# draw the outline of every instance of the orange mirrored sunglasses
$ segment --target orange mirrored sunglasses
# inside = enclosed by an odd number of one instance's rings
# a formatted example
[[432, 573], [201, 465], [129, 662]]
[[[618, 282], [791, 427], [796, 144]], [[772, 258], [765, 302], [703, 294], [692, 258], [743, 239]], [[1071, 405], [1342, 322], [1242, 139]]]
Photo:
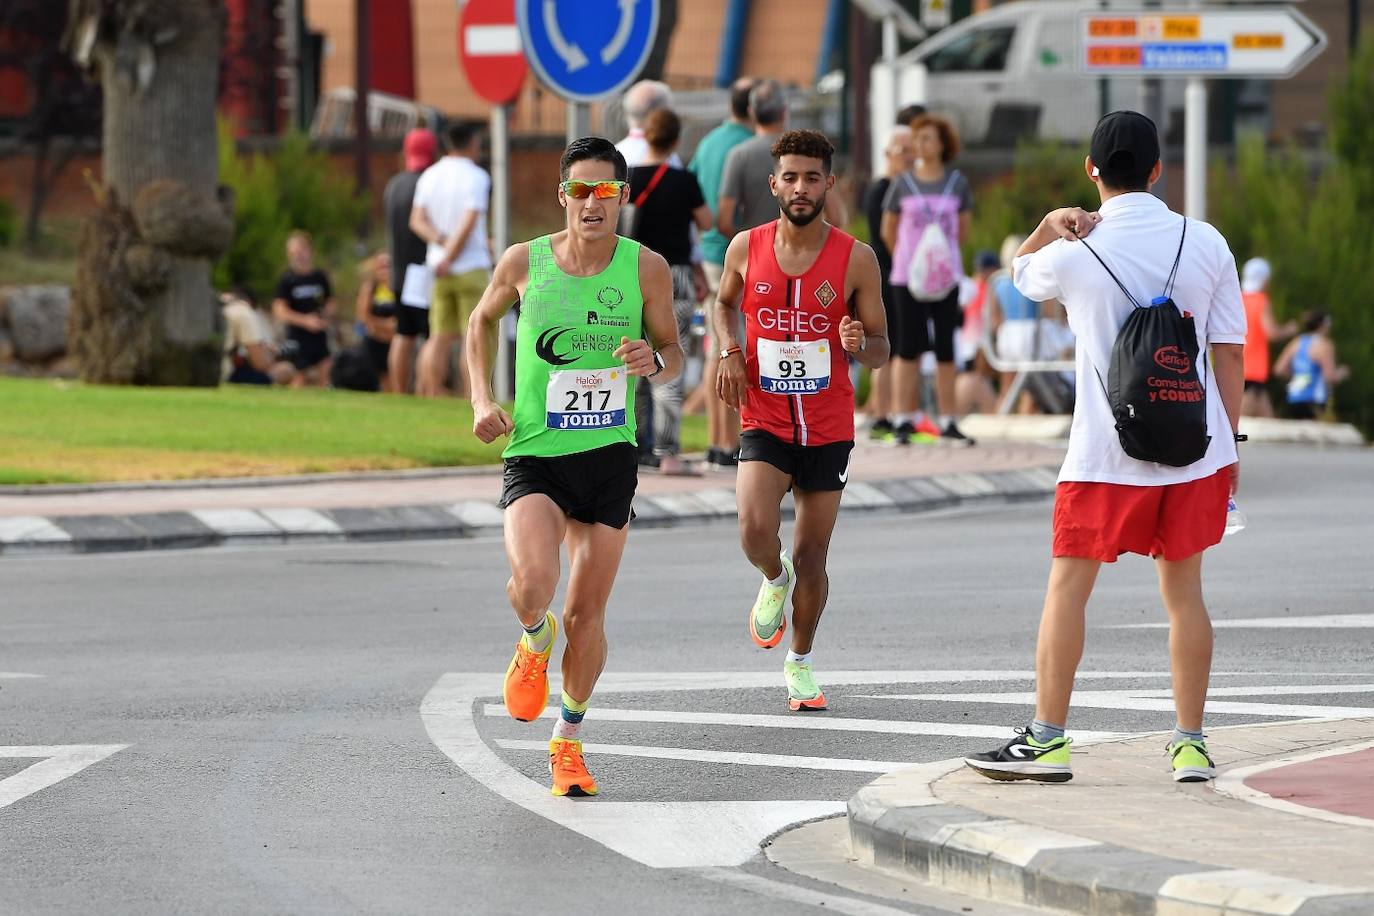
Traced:
[[583, 199], [593, 195], [596, 199], [605, 200], [619, 197], [629, 182], [614, 180], [592, 182], [577, 180], [564, 180], [560, 185], [565, 194], [569, 197], [577, 199]]

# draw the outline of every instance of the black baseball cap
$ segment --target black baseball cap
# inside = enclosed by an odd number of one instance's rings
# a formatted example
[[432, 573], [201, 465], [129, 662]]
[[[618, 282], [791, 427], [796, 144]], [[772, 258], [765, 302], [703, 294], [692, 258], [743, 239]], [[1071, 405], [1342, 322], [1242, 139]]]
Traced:
[[1092, 135], [1089, 154], [1092, 161], [1102, 174], [1114, 178], [1138, 177], [1148, 174], [1160, 157], [1160, 148], [1157, 128], [1152, 120], [1139, 112], [1123, 110], [1107, 114], [1100, 119]]

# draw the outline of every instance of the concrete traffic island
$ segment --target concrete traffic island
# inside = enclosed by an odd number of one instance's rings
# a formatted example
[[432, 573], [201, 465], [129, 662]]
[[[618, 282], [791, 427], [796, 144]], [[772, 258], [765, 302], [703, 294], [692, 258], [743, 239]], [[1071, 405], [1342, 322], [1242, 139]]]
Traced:
[[955, 760], [918, 766], [882, 776], [854, 796], [847, 807], [852, 854], [864, 864], [990, 901], [1104, 916], [1123, 914], [1299, 914], [1303, 916], [1366, 916], [1374, 911], [1374, 717], [1226, 727], [1209, 730], [1208, 744], [1220, 772], [1216, 784], [1178, 784], [1171, 781], [1163, 734], [1074, 746], [1074, 779], [1066, 784], [992, 783]]

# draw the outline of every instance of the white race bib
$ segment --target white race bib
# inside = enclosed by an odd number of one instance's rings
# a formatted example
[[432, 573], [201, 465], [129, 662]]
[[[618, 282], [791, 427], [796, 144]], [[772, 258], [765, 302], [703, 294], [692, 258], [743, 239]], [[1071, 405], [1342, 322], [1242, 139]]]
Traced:
[[760, 391], [788, 395], [811, 395], [827, 389], [830, 383], [831, 361], [831, 342], [827, 340], [797, 342], [757, 339]]
[[549, 429], [604, 429], [624, 426], [626, 422], [627, 373], [623, 366], [597, 370], [565, 370], [550, 373], [546, 392], [546, 424]]

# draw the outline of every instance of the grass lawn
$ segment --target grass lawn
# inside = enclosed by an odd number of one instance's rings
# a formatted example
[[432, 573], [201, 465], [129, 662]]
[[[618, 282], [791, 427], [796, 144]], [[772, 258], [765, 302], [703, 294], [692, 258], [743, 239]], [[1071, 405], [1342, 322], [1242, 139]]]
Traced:
[[[0, 484], [70, 483], [265, 475], [496, 464], [506, 440], [485, 447], [472, 435], [470, 405], [457, 399], [427, 400], [328, 390], [261, 389], [254, 386], [228, 386], [217, 389], [127, 388], [83, 385], [72, 382], [0, 378]], [[684, 450], [702, 450], [707, 442], [702, 417], [685, 417], [683, 432]]]

